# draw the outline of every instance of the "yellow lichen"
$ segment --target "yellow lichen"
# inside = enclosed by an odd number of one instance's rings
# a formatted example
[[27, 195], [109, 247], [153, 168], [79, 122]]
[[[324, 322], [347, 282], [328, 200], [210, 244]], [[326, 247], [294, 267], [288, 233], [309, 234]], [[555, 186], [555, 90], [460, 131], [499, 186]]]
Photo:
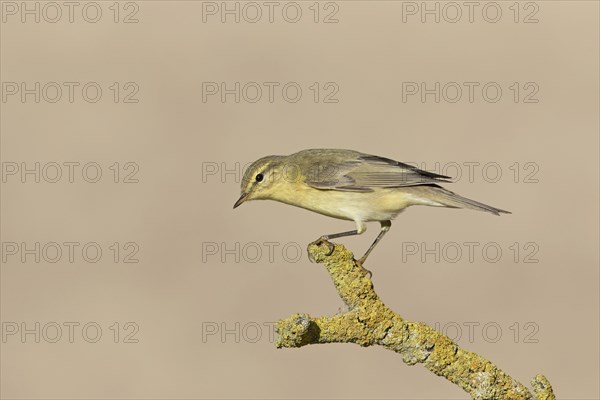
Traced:
[[350, 311], [330, 317], [311, 318], [308, 314], [295, 314], [276, 323], [277, 336], [276, 347], [301, 347], [309, 344], [326, 343], [353, 343], [363, 346], [380, 345], [401, 355], [404, 362], [410, 365], [421, 363], [432, 372], [449, 380], [468, 392], [475, 399], [524, 399], [555, 400], [551, 385], [543, 375], [538, 375], [531, 381], [534, 395], [523, 385], [506, 374], [489, 361], [475, 353], [460, 349], [456, 343], [427, 325], [419, 322], [408, 322], [385, 306], [375, 292], [368, 271], [355, 261], [351, 252], [341, 245], [320, 240], [310, 244], [308, 248], [309, 258], [317, 263], [323, 263], [331, 276], [335, 287], [343, 301], [348, 305]]

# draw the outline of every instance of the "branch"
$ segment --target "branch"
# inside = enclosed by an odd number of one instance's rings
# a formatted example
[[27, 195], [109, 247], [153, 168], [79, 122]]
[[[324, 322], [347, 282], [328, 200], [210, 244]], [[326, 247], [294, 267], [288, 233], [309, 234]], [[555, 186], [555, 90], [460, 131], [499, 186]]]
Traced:
[[368, 271], [355, 261], [351, 252], [341, 245], [318, 240], [308, 246], [309, 259], [324, 264], [333, 279], [336, 290], [349, 308], [347, 312], [331, 317], [312, 318], [307, 314], [295, 314], [288, 318], [277, 322], [276, 329], [279, 336], [276, 343], [277, 348], [298, 348], [309, 344], [326, 343], [353, 343], [363, 346], [379, 345], [400, 354], [404, 362], [410, 366], [421, 362], [430, 371], [449, 380], [470, 394], [473, 399], [524, 399], [555, 400], [552, 388], [548, 380], [542, 375], [537, 375], [531, 382], [534, 395], [523, 385], [502, 371], [495, 365], [478, 354], [461, 349], [456, 343], [422, 322], [408, 322], [385, 306], [375, 292]]

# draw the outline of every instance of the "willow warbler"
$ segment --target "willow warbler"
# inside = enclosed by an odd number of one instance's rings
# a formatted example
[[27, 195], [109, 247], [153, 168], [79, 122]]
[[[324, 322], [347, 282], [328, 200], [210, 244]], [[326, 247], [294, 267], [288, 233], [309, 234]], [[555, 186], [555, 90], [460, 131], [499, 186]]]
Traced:
[[245, 172], [241, 185], [241, 195], [232, 208], [237, 207], [248, 200], [269, 199], [303, 208], [335, 218], [354, 221], [356, 225], [355, 230], [321, 236], [321, 240], [361, 234], [366, 231], [366, 222], [377, 221], [381, 223], [381, 230], [372, 245], [358, 261], [362, 264], [391, 226], [391, 221], [408, 206], [417, 205], [470, 209], [489, 212], [498, 215], [509, 212], [463, 197], [441, 187], [437, 183], [451, 183], [450, 177], [421, 170], [413, 166], [386, 158], [343, 149], [308, 149], [286, 156], [266, 156], [252, 163]]

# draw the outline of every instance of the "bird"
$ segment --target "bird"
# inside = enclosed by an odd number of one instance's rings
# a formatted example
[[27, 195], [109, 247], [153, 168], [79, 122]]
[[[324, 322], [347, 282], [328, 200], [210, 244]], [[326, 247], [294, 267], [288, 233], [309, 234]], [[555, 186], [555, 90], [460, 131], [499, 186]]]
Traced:
[[361, 234], [366, 231], [366, 222], [380, 222], [381, 229], [377, 237], [359, 261], [361, 266], [390, 228], [392, 220], [407, 207], [415, 205], [469, 209], [488, 212], [497, 215], [511, 213], [459, 195], [442, 187], [440, 183], [453, 183], [450, 177], [419, 169], [414, 166], [383, 157], [345, 149], [306, 149], [287, 156], [273, 155], [262, 157], [249, 165], [242, 178], [240, 198], [234, 204], [233, 209], [250, 200], [273, 200], [312, 211], [326, 216], [355, 222], [355, 230], [324, 235], [320, 237], [320, 241]]

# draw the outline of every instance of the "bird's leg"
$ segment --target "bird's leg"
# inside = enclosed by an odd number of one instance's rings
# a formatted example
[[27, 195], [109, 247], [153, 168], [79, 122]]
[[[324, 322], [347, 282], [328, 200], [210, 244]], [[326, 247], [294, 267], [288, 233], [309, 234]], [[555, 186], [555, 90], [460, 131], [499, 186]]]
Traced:
[[362, 266], [368, 256], [372, 251], [385, 234], [390, 229], [391, 225], [391, 221], [387, 220], [389, 221], [380, 221], [381, 226], [381, 230], [379, 234], [374, 241], [370, 247], [366, 252], [358, 261], [361, 265]]
[[326, 235], [324, 235], [319, 239], [322, 240], [327, 240], [341, 237], [357, 235], [360, 234], [358, 230], [351, 230], [353, 231], [349, 231], [338, 233]]
[[329, 253], [328, 255], [332, 254], [334, 250], [334, 246], [333, 244], [329, 242], [329, 239], [339, 238], [340, 237], [351, 236], [360, 234], [361, 233], [357, 230], [352, 230], [354, 231], [349, 231], [332, 234], [324, 235], [314, 242], [313, 243], [318, 245], [324, 242], [328, 244], [329, 249]]
[[329, 242], [330, 239], [338, 238], [342, 237], [351, 236], [362, 234], [366, 230], [366, 226], [364, 222], [360, 221], [355, 221], [357, 229], [355, 230], [337, 233], [332, 234], [324, 235], [314, 242], [313, 243], [318, 245], [324, 242], [327, 243], [330, 251], [328, 255], [332, 254], [334, 250], [334, 245]]

